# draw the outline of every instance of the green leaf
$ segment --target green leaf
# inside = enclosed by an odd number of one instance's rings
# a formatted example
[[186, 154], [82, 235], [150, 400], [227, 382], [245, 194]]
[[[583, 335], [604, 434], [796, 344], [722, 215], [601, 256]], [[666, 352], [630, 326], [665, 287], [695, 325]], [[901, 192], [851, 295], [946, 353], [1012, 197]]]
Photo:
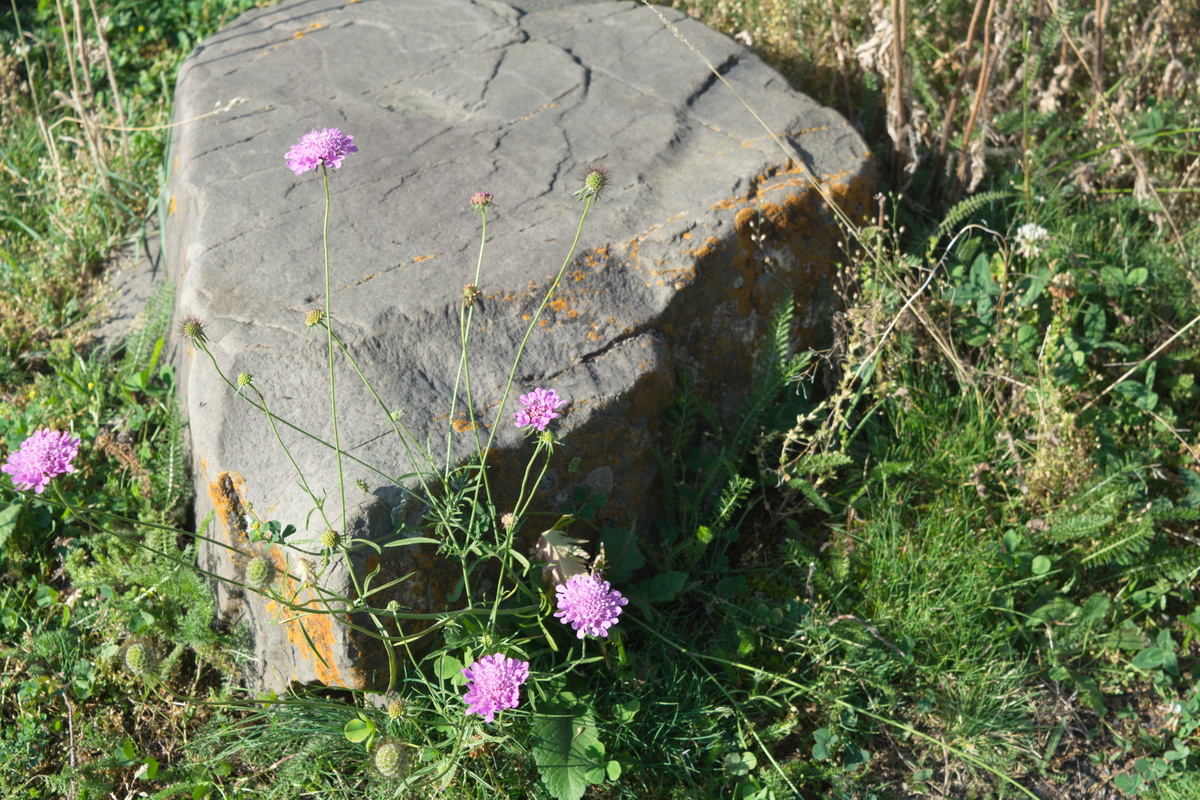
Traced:
[[1152, 646], [1144, 649], [1135, 656], [1131, 662], [1132, 666], [1145, 670], [1150, 670], [1158, 668], [1162, 666], [1164, 662], [1166, 653], [1163, 649], [1157, 646]]
[[606, 528], [602, 530], [599, 538], [606, 562], [605, 577], [615, 585], [623, 584], [631, 578], [634, 572], [646, 563], [639, 548], [636, 536], [632, 531], [612, 528]]
[[137, 772], [136, 777], [149, 781], [156, 778], [159, 766], [159, 762], [155, 759], [151, 757], [147, 757]]
[[606, 775], [610, 781], [615, 781], [619, 779], [622, 772], [621, 764], [615, 760], [610, 760], [606, 765]]
[[344, 727], [343, 732], [347, 740], [353, 743], [360, 743], [365, 741], [373, 736], [375, 732], [375, 725], [370, 719], [355, 718], [348, 721]]
[[546, 708], [535, 719], [532, 726], [533, 742], [532, 752], [545, 786], [557, 800], [580, 800], [589, 785], [602, 783], [609, 767], [604, 759], [605, 749], [601, 742], [590, 711], [580, 706], [557, 708]]
[[631, 587], [631, 593], [638, 592], [646, 603], [671, 602], [682, 589], [688, 580], [688, 574], [677, 571], [668, 571], [659, 574], [648, 580], [640, 582]]
[[463, 663], [452, 656], [447, 654], [440, 657], [435, 664], [435, 672], [441, 679], [459, 683], [465, 680], [462, 675]]
[[0, 548], [3, 548], [16, 528], [17, 521], [23, 505], [19, 503], [12, 503], [0, 509]]
[[1031, 567], [1033, 574], [1039, 576], [1044, 575], [1050, 571], [1052, 567], [1052, 563], [1050, 559], [1043, 555], [1037, 555], [1032, 561]]
[[623, 724], [631, 723], [640, 708], [640, 700], [635, 699], [616, 705], [616, 717], [617, 721]]
[[812, 753], [814, 758], [820, 761], [827, 760], [831, 757], [831, 752], [838, 741], [839, 737], [827, 728], [821, 728], [813, 731], [814, 744], [812, 748]]
[[724, 762], [725, 769], [736, 777], [744, 777], [750, 774], [757, 766], [757, 759], [753, 752], [745, 751], [738, 753], [730, 753], [725, 757]]

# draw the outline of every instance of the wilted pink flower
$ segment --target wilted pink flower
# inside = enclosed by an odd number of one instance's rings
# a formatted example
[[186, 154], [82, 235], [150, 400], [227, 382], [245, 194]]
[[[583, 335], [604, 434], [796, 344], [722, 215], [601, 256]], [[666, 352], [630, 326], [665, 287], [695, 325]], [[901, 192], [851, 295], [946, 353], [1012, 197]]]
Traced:
[[575, 575], [563, 585], [556, 586], [558, 612], [553, 615], [565, 624], [570, 624], [577, 633], [578, 638], [582, 639], [588, 634], [605, 638], [609, 628], [616, 624], [624, 606], [630, 601], [612, 588], [608, 581], [604, 581], [597, 575], [581, 573]]
[[468, 679], [468, 689], [463, 698], [468, 706], [467, 715], [474, 713], [484, 717], [484, 721], [490, 723], [498, 710], [517, 707], [519, 703], [519, 687], [529, 678], [529, 663], [497, 653], [481, 657], [470, 667], [462, 669], [462, 675]]
[[288, 168], [298, 175], [306, 171], [315, 169], [323, 163], [331, 169], [339, 168], [345, 156], [358, 151], [357, 147], [352, 144], [353, 136], [344, 134], [337, 128], [325, 128], [320, 131], [313, 130], [301, 137], [285, 156]]
[[482, 191], [474, 194], [470, 199], [470, 203], [475, 211], [490, 209], [493, 205], [494, 197], [491, 192]]
[[536, 388], [532, 392], [518, 397], [524, 407], [514, 415], [518, 427], [534, 426], [538, 431], [544, 431], [550, 421], [559, 416], [557, 409], [565, 405], [566, 401], [560, 398], [555, 391]]
[[6, 462], [0, 469], [11, 475], [15, 487], [20, 490], [32, 489], [40, 495], [51, 479], [60, 474], [74, 472], [72, 461], [76, 457], [81, 439], [68, 433], [42, 429], [34, 433], [25, 440], [17, 451], [10, 453]]

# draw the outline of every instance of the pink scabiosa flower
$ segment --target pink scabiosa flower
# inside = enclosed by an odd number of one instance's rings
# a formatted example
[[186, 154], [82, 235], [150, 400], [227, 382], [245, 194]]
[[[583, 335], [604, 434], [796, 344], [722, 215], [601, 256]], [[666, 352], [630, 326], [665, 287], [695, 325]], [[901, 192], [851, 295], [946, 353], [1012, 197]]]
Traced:
[[616, 624], [624, 606], [630, 601], [612, 588], [608, 581], [604, 581], [597, 575], [581, 573], [575, 575], [564, 584], [556, 587], [558, 612], [553, 615], [565, 624], [570, 624], [577, 633], [578, 638], [582, 639], [589, 634], [600, 637], [606, 637], [609, 628]]
[[314, 170], [323, 164], [331, 169], [336, 169], [340, 167], [345, 156], [358, 151], [357, 147], [352, 144], [353, 136], [344, 134], [341, 130], [334, 128], [325, 128], [320, 131], [313, 130], [299, 138], [298, 142], [286, 153], [287, 166], [297, 175], [310, 170]]
[[519, 687], [529, 678], [529, 663], [497, 653], [482, 657], [469, 667], [462, 669], [463, 676], [468, 679], [468, 689], [463, 698], [468, 706], [466, 714], [477, 714], [483, 717], [485, 722], [492, 722], [497, 711], [507, 708], [516, 708], [519, 704]]
[[72, 461], [76, 457], [81, 440], [67, 433], [42, 429], [27, 438], [17, 451], [10, 453], [6, 462], [0, 469], [11, 475], [14, 486], [20, 490], [32, 489], [38, 494], [42, 493], [51, 479], [61, 474], [74, 472]]
[[550, 421], [558, 417], [557, 409], [565, 405], [566, 401], [560, 398], [555, 391], [536, 388], [531, 392], [518, 398], [524, 407], [514, 415], [518, 427], [532, 426], [540, 432], [545, 430]]

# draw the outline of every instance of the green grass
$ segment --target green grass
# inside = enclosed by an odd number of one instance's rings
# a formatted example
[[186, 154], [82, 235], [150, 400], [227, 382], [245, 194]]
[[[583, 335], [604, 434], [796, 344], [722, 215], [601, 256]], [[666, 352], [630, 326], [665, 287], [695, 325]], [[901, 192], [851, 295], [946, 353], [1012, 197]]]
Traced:
[[[741, 32], [798, 87], [862, 125], [890, 192], [882, 225], [849, 232], [833, 351], [813, 358], [791, 354], [785, 314], [759, 357], [757, 406], [727, 430], [683, 381], [662, 463], [668, 505], [636, 578], [660, 580], [599, 663], [548, 679], [538, 699], [595, 733], [620, 776], [605, 775], [584, 796], [611, 798], [1193, 797], [1199, 790], [1200, 688], [1198, 401], [1200, 256], [1200, 96], [1174, 64], [1196, 64], [1200, 11], [1139, 0], [1113, 0], [1098, 62], [1075, 55], [1096, 44], [1086, 5], [1014, 4], [1012, 26], [969, 35], [973, 3], [881, 4], [905, 17], [905, 59], [885, 49], [863, 61], [877, 24], [867, 6], [833, 16], [827, 3], [683, 0], [674, 4], [732, 35]], [[102, 1], [124, 126], [100, 64], [82, 116], [56, 105], [54, 91], [72, 92], [54, 3], [23, 4], [0, 15], [0, 117], [0, 436], [10, 450], [41, 425], [76, 431], [86, 443], [63, 490], [70, 504], [133, 520], [88, 526], [56, 505], [0, 491], [0, 797], [84, 797], [145, 791], [159, 797], [387, 797], [397, 788], [366, 770], [367, 752], [344, 728], [356, 718], [409, 743], [454, 780], [414, 796], [551, 797], [537, 763], [547, 716], [527, 716], [455, 751], [439, 746], [436, 708], [457, 709], [459, 689], [435, 679], [434, 657], [404, 674], [427, 704], [395, 719], [350, 693], [334, 691], [271, 700], [249, 696], [234, 679], [248, 650], [243, 632], [216, 618], [206, 579], [193, 572], [195, 540], [156, 527], [191, 525], [171, 370], [158, 360], [171, 311], [163, 294], [120, 349], [91, 348], [98, 279], [155, 201], [175, 67], [202, 37], [250, 3]], [[128, 641], [150, 643], [160, 659], [155, 679], [136, 679], [123, 668]], [[1017, 231], [1030, 222], [1049, 232], [1039, 255], [1018, 254]], [[463, 643], [478, 635], [463, 624], [446, 635]], [[994, 71], [981, 74], [984, 39]], [[1037, 48], [1019, 31], [1040, 31]]]

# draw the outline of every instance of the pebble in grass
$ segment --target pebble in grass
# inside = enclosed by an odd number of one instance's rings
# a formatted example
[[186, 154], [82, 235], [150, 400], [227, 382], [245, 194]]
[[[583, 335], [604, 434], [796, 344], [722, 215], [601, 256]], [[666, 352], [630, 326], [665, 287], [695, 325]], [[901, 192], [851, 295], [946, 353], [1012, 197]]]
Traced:
[[[389, 533], [405, 513], [398, 492], [352, 460], [344, 460], [348, 519], [342, 524], [335, 460], [321, 444], [282, 432], [309, 485], [327, 493], [324, 519], [315, 513], [269, 429], [243, 399], [261, 391], [279, 416], [330, 439], [325, 333], [311, 311], [325, 308], [322, 242], [324, 195], [320, 172], [288, 169], [282, 156], [306, 133], [334, 129], [354, 139], [330, 177], [331, 321], [387, 403], [421, 442], [452, 440], [457, 461], [499, 420], [490, 476], [499, 507], [510, 508], [532, 440], [512, 423], [522, 396], [539, 387], [567, 401], [547, 429], [571, 448], [547, 473], [533, 511], [569, 511], [576, 486], [606, 485], [602, 519], [652, 518], [662, 410], [676, 399], [675, 377], [685, 369], [724, 414], [736, 409], [771, 310], [786, 291], [796, 296], [798, 346], [825, 340], [827, 288], [838, 256], [838, 233], [822, 192], [858, 220], [874, 192], [872, 162], [862, 141], [842, 117], [797, 93], [749, 50], [670, 9], [658, 7], [797, 151], [804, 166], [791, 165], [722, 83], [644, 6], [627, 2], [416, 0], [292, 0], [246, 13], [203, 44], [180, 69], [174, 118], [189, 121], [244, 97], [227, 111], [173, 129], [166, 259], [178, 288], [177, 318], [203, 318], [208, 346], [228, 376], [253, 375], [241, 395], [220, 381], [195, 346], [179, 346], [176, 372], [191, 436], [198, 520], [217, 510], [216, 538], [239, 539], [246, 503], [300, 529], [288, 540], [320, 553], [322, 531], [331, 526], [347, 542]], [[295, 681], [378, 688], [387, 672], [378, 650], [342, 626], [277, 624], [269, 597], [220, 588], [221, 611], [246, 618], [254, 635], [251, 685], [278, 690]], [[338, 361], [339, 432], [346, 451], [391, 475], [414, 471], [374, 402], [348, 364]], [[421, 547], [384, 549], [376, 585], [415, 573], [383, 598], [420, 611], [444, 604], [458, 574]], [[605, 182], [561, 287], [530, 338], [520, 384], [501, 407], [511, 358], [576, 232], [580, 175], [602, 164]], [[459, 355], [459, 310], [473, 314], [472, 374], [475, 408], [447, 417]], [[340, 548], [319, 580], [334, 593], [351, 594]], [[202, 545], [201, 566], [232, 577], [239, 568], [219, 546]], [[487, 194], [488, 244], [481, 278], [474, 277], [480, 220], [481, 191]], [[352, 553], [362, 575], [373, 552]], [[280, 573], [274, 586], [286, 592], [292, 579]]]

